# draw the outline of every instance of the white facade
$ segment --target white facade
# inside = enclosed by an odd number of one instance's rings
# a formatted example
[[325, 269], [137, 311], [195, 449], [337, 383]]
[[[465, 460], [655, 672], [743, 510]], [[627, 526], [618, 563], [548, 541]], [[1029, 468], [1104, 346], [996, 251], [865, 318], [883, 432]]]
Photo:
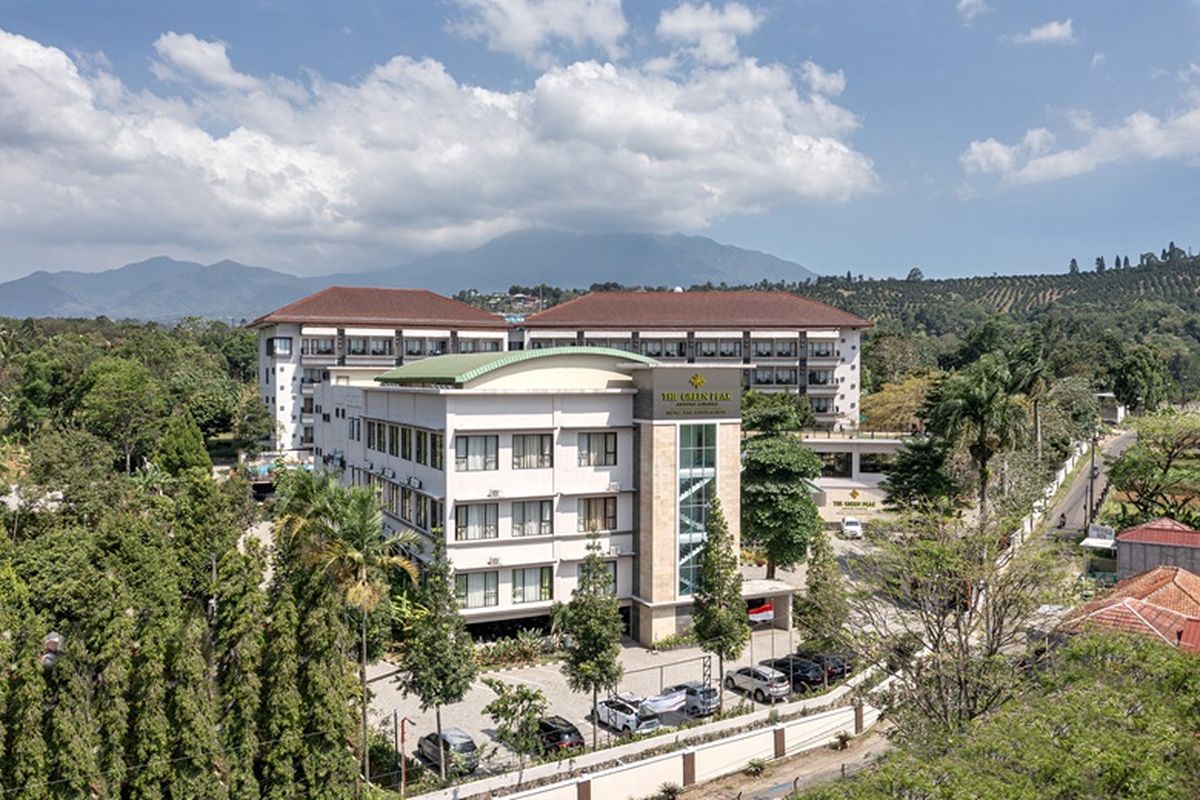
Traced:
[[529, 349], [583, 345], [608, 347], [637, 353], [661, 360], [664, 364], [683, 363], [723, 365], [743, 365], [746, 387], [766, 392], [787, 391], [802, 393], [809, 398], [821, 426], [838, 429], [857, 427], [861, 394], [861, 331], [856, 328], [805, 329], [799, 328], [758, 328], [750, 326], [743, 330], [680, 329], [676, 330], [600, 329], [583, 330], [541, 327], [521, 330], [519, 339], [521, 347]]
[[[373, 386], [334, 367], [330, 381], [314, 387], [314, 402], [321, 421], [315, 428], [314, 457], [321, 468], [341, 469], [345, 483], [378, 485], [382, 492], [389, 527], [418, 530], [431, 545], [439, 530], [457, 579], [470, 575], [462, 613], [471, 622], [546, 614], [554, 600], [567, 600], [574, 589], [591, 530], [596, 530], [605, 558], [613, 564], [618, 597], [630, 598], [633, 591], [632, 560], [635, 505], [633, 391], [629, 376], [583, 365], [569, 371], [573, 388], [526, 387], [517, 368], [471, 389]], [[580, 449], [581, 435], [599, 435], [587, 441], [602, 448], [605, 434], [613, 436], [615, 463], [581, 464]], [[466, 461], [456, 458], [460, 448], [467, 451]]]

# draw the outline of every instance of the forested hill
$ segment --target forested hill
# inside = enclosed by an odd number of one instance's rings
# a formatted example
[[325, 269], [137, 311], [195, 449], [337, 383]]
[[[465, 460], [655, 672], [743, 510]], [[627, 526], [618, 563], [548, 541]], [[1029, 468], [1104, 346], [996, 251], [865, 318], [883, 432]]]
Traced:
[[1122, 269], [1064, 274], [982, 277], [935, 280], [912, 279], [850, 280], [843, 278], [821, 278], [814, 284], [786, 287], [876, 321], [893, 320], [935, 335], [950, 333], [972, 318], [1007, 313], [1019, 318], [1031, 318], [1050, 311], [1105, 312], [1120, 316], [1136, 307], [1161, 306], [1193, 313], [1200, 312], [1200, 256]]

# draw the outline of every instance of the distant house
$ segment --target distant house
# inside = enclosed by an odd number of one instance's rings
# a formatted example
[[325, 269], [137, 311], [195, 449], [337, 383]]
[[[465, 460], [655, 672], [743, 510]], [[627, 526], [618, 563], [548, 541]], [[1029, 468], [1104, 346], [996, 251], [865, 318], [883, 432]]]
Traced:
[[1102, 422], [1109, 424], [1118, 425], [1123, 421], [1127, 413], [1126, 406], [1120, 403], [1114, 394], [1109, 392], [1097, 394], [1097, 398], [1099, 407], [1099, 415]]
[[1161, 566], [1119, 582], [1111, 591], [1090, 601], [1066, 617], [1062, 628], [1068, 633], [1077, 633], [1094, 626], [1156, 637], [1167, 643], [1185, 650], [1200, 652], [1200, 576], [1175, 566]]
[[1160, 566], [1177, 566], [1200, 575], [1200, 532], [1169, 518], [1164, 517], [1120, 532], [1116, 537], [1117, 549], [1117, 579], [1121, 580]]

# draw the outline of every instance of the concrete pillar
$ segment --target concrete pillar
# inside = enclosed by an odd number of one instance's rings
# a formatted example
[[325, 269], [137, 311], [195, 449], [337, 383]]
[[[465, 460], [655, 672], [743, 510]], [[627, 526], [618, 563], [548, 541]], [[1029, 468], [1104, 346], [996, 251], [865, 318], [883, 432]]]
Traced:
[[785, 729], [781, 726], [773, 729], [774, 739], [774, 758], [780, 759], [786, 756], [786, 750]]
[[694, 785], [696, 781], [695, 776], [695, 751], [686, 751], [683, 755], [683, 784], [684, 788]]
[[589, 779], [583, 779], [576, 784], [577, 792], [577, 800], [591, 800], [591, 788]]
[[864, 719], [863, 704], [857, 701], [854, 705], [854, 719], [855, 735], [857, 736], [862, 734], [864, 730]]

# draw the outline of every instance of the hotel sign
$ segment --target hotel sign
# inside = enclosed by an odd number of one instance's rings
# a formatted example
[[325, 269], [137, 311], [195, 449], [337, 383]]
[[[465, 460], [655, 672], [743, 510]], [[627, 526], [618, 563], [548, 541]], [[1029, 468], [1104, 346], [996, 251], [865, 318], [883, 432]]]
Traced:
[[652, 386], [647, 387], [653, 398], [653, 415], [654, 419], [675, 418], [740, 418], [741, 373], [735, 369], [695, 369], [663, 368], [650, 370]]

